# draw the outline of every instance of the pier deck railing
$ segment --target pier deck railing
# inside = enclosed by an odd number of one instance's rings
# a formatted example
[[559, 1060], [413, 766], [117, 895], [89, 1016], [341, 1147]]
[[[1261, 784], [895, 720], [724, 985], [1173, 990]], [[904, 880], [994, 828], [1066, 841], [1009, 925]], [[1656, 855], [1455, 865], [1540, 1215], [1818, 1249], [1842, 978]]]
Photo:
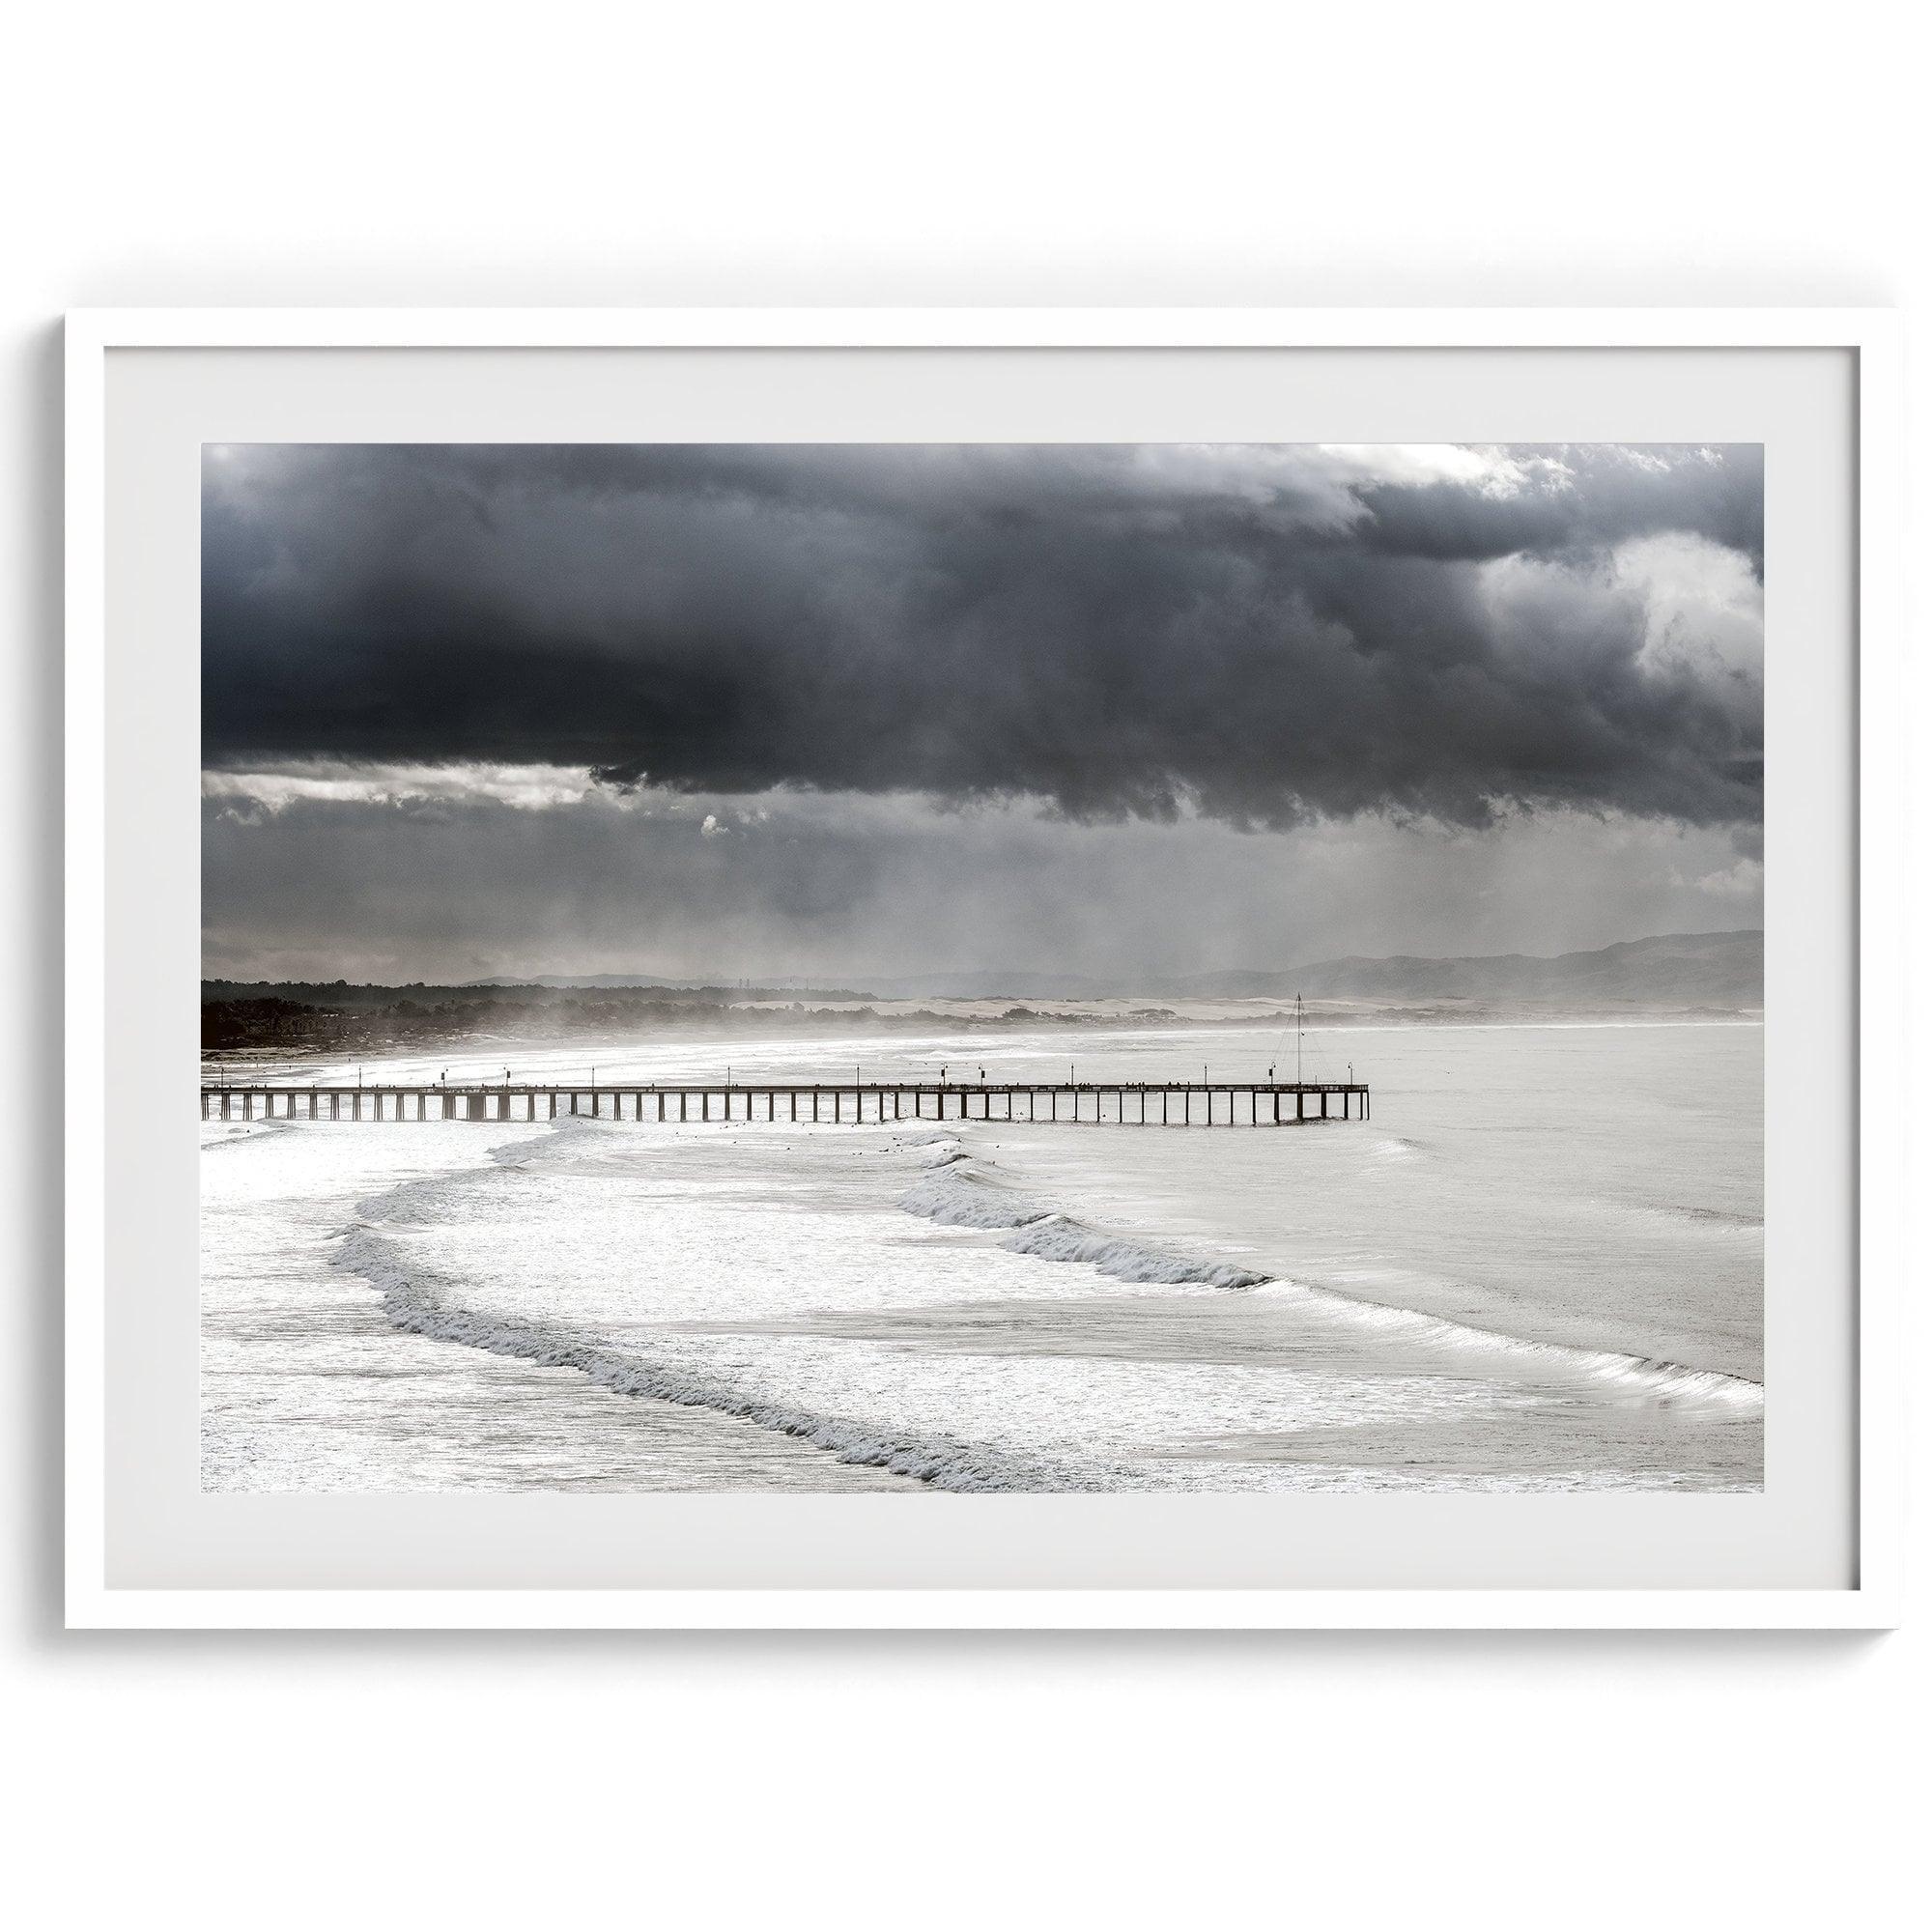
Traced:
[[201, 1087], [202, 1120], [414, 1121], [446, 1120], [533, 1122], [570, 1116], [638, 1122], [750, 1121], [872, 1124], [907, 1120], [970, 1120], [1140, 1125], [1290, 1125], [1370, 1119], [1370, 1088], [1358, 1082], [1091, 1082], [937, 1083], [900, 1082], [612, 1083], [343, 1084], [204, 1081]]

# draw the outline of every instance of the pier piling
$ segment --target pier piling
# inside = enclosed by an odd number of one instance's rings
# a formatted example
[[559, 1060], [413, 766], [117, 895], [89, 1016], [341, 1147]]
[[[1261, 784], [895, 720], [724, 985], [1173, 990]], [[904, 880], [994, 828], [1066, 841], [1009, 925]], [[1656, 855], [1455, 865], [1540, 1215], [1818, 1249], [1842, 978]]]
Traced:
[[[910, 1097], [913, 1120], [924, 1120], [928, 1094], [938, 1121], [1016, 1122], [1018, 1098], [1026, 1097], [1028, 1122], [1038, 1122], [1038, 1097], [1047, 1095], [1049, 1123], [1061, 1122], [1060, 1098], [1067, 1097], [1069, 1124], [1108, 1124], [1107, 1098], [1113, 1096], [1111, 1123], [1147, 1125], [1155, 1121], [1150, 1098], [1159, 1095], [1157, 1123], [1164, 1126], [1219, 1125], [1280, 1126], [1367, 1121], [1371, 1116], [1371, 1090], [1362, 1082], [944, 1083], [935, 1087], [886, 1082], [856, 1085], [804, 1082], [754, 1090], [696, 1082], [610, 1090], [612, 1121], [644, 1122], [650, 1096], [658, 1122], [668, 1121], [673, 1094], [679, 1122], [692, 1121], [691, 1100], [697, 1098], [700, 1122], [737, 1122], [736, 1097], [743, 1091], [747, 1124], [756, 1121], [756, 1099], [765, 1098], [765, 1122], [777, 1122], [779, 1093], [785, 1093], [788, 1122], [824, 1122], [823, 1099], [831, 1097], [831, 1124], [899, 1122]], [[605, 1089], [543, 1084], [333, 1086], [327, 1083], [204, 1081], [199, 1094], [202, 1119], [255, 1121], [260, 1119], [363, 1122], [374, 1122], [479, 1121], [537, 1122], [540, 1108], [554, 1122], [561, 1111], [602, 1120]], [[1192, 1095], [1203, 1094], [1204, 1122], [1193, 1120]], [[843, 1112], [843, 1094], [855, 1094], [850, 1122]], [[1227, 1115], [1216, 1115], [1216, 1095], [1226, 1095]], [[1239, 1099], [1247, 1096], [1248, 1120], [1240, 1121]]]

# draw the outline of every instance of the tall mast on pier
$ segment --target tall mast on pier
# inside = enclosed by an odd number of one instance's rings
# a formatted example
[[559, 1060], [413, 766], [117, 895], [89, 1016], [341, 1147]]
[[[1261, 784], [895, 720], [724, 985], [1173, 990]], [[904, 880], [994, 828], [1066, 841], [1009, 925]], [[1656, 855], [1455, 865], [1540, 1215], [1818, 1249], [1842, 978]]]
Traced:
[[1298, 1088], [1302, 1083], [1302, 995], [1297, 991], [1296, 998], [1296, 1083]]

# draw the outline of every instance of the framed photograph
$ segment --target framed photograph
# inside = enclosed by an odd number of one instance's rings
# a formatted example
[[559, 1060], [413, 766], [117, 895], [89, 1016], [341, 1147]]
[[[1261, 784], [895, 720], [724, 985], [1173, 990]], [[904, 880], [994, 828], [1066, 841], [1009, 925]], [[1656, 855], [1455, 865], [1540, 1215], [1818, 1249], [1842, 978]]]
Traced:
[[1848, 311], [87, 311], [69, 318], [68, 1613], [74, 1626], [767, 1627], [1863, 1626], [1897, 1614], [1903, 1196], [1899, 381], [1891, 318]]

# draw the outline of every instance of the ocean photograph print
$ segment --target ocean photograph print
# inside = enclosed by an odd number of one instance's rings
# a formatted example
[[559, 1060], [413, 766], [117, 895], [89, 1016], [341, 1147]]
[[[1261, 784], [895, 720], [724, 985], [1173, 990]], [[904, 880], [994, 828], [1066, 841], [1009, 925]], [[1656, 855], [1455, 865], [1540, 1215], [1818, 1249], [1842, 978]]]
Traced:
[[1754, 1491], [1763, 1481], [1762, 464], [1755, 446], [208, 446], [202, 494], [202, 1467], [210, 1489]]

